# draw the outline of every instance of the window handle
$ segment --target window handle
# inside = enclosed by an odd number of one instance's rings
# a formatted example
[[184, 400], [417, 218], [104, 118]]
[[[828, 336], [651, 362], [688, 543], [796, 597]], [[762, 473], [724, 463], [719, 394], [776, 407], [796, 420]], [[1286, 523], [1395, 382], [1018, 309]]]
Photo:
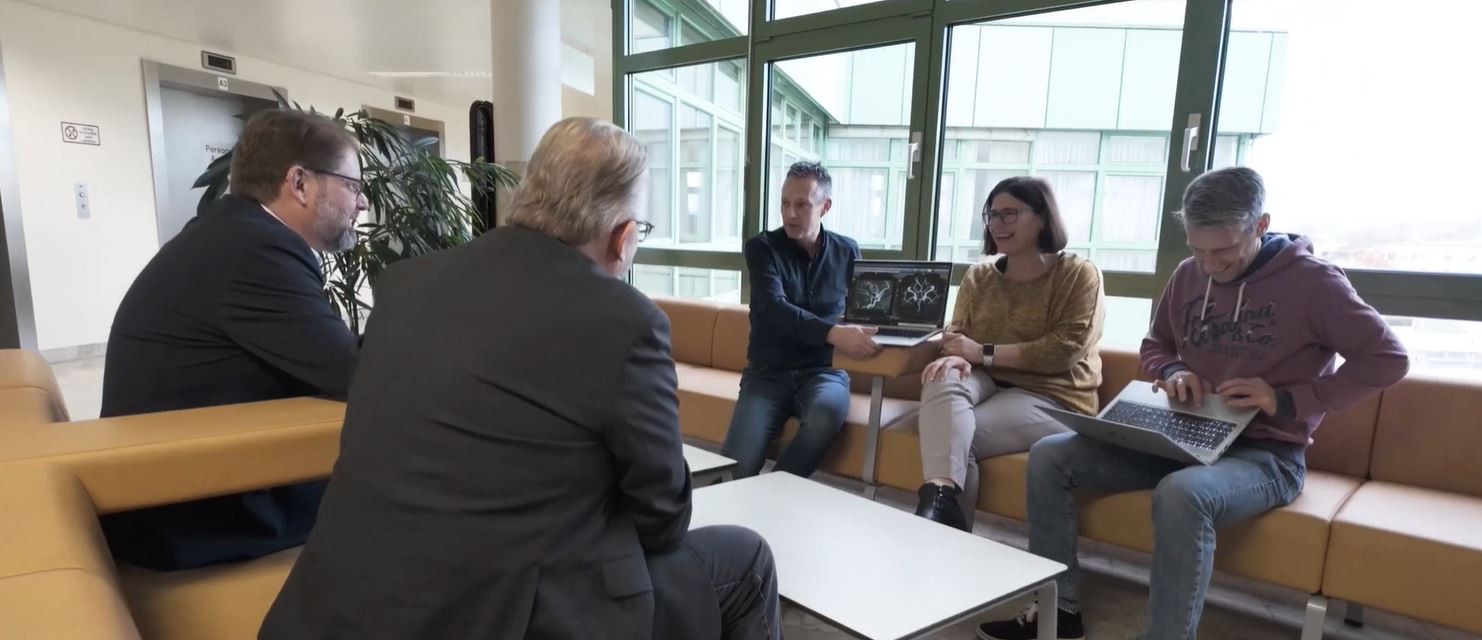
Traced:
[[1181, 158], [1181, 170], [1186, 173], [1191, 172], [1192, 155], [1197, 149], [1202, 113], [1192, 113], [1188, 115], [1187, 125], [1184, 130]]
[[920, 160], [922, 135], [920, 131], [911, 133], [910, 140], [908, 147], [908, 179], [915, 179], [917, 166]]

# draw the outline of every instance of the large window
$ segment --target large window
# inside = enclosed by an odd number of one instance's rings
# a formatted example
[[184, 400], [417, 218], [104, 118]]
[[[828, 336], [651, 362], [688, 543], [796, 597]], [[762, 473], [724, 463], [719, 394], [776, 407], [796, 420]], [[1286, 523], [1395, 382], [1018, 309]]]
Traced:
[[822, 161], [833, 177], [832, 207], [823, 224], [831, 230], [854, 238], [863, 249], [899, 250], [902, 246], [905, 203], [914, 44], [896, 45], [781, 61], [773, 64], [767, 190], [768, 228], [780, 225], [780, 192], [788, 168], [799, 160]]
[[[1371, 0], [1311, 0], [1284, 2], [1234, 0], [1230, 55], [1240, 61], [1226, 67], [1219, 130], [1260, 132], [1241, 147], [1242, 160], [1265, 177], [1274, 228], [1311, 235], [1317, 253], [1345, 267], [1360, 269], [1482, 274], [1482, 201], [1472, 192], [1482, 141], [1482, 128], [1452, 109], [1473, 109], [1478, 99], [1477, 82], [1468, 80], [1482, 56], [1482, 44], [1473, 31], [1482, 18], [1482, 3], [1445, 0], [1417, 0], [1400, 7]], [[1383, 33], [1384, 45], [1377, 47], [1371, 36]]]
[[991, 188], [1006, 177], [1032, 174], [1052, 184], [1070, 234], [1069, 248], [1101, 267], [1110, 301], [1105, 345], [1137, 347], [1153, 300], [1188, 252], [1182, 226], [1171, 216], [1185, 187], [1204, 170], [1246, 164], [1265, 175], [1274, 229], [1310, 236], [1319, 255], [1345, 268], [1357, 292], [1383, 313], [1414, 354], [1417, 371], [1482, 372], [1482, 340], [1470, 338], [1482, 325], [1482, 207], [1467, 191], [1482, 135], [1469, 106], [1476, 102], [1468, 62], [1482, 60], [1482, 43], [1467, 31], [1482, 18], [1482, 3], [1445, 0], [1121, 0], [1089, 4], [1078, 0], [630, 0], [621, 4], [629, 38], [617, 46], [618, 119], [649, 146], [654, 233], [637, 257], [644, 289], [681, 295], [681, 273], [693, 295], [729, 288], [735, 273], [738, 297], [747, 287], [742, 240], [779, 224], [780, 184], [788, 166], [799, 160], [820, 160], [834, 174], [834, 206], [824, 225], [855, 238], [871, 257], [954, 261], [956, 278], [983, 255], [981, 211]]
[[649, 165], [649, 219], [655, 226], [644, 246], [692, 250], [739, 251], [744, 191], [742, 187], [744, 160], [744, 65], [739, 61], [726, 61], [646, 72], [632, 77], [629, 129], [647, 146]]
[[1052, 185], [1070, 238], [1070, 250], [1088, 256], [1105, 271], [1152, 272], [1155, 268], [1169, 147], [1167, 131], [1172, 118], [1184, 14], [1182, 4], [1155, 0], [1140, 0], [1120, 4], [1046, 13], [1027, 17], [963, 25], [951, 28], [943, 156], [936, 240], [937, 257], [973, 261], [983, 250], [981, 216], [988, 192], [1003, 178], [1020, 175], [1036, 175]]
[[633, 269], [633, 285], [648, 295], [658, 297], [676, 297], [688, 299], [733, 303], [741, 303], [741, 273], [737, 271], [646, 265], [635, 265]]
[[631, 53], [641, 53], [706, 42], [747, 33], [750, 7], [747, 0], [634, 0], [629, 18], [630, 48]]

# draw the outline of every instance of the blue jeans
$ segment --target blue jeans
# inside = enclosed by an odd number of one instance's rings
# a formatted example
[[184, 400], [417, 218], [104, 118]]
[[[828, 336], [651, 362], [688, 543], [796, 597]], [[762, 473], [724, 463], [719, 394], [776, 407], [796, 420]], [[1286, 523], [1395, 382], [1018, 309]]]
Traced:
[[827, 367], [787, 371], [745, 371], [742, 376], [739, 395], [722, 449], [722, 454], [739, 461], [733, 475], [738, 478], [757, 475], [763, 466], [768, 446], [780, 433], [788, 417], [798, 417], [800, 424], [799, 433], [781, 452], [775, 469], [808, 478], [817, 469], [843, 424], [850, 405], [849, 377], [845, 372]]
[[1305, 477], [1305, 449], [1298, 445], [1262, 440], [1238, 440], [1215, 464], [1191, 466], [1070, 433], [1045, 437], [1030, 448], [1027, 497], [1031, 552], [1066, 564], [1072, 569], [1058, 579], [1059, 607], [1077, 613], [1077, 509], [1072, 491], [1082, 488], [1114, 492], [1153, 489], [1154, 554], [1150, 579], [1149, 628], [1144, 637], [1153, 640], [1195, 638], [1213, 566], [1216, 528], [1247, 520], [1276, 507], [1290, 503], [1301, 491]]

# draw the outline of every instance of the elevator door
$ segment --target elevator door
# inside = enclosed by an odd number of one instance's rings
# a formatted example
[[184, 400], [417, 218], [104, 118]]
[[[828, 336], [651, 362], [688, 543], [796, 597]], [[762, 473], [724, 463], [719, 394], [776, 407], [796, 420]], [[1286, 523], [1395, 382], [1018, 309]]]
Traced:
[[276, 105], [269, 101], [223, 93], [217, 94], [165, 86], [160, 90], [164, 139], [167, 197], [163, 199], [164, 209], [157, 212], [159, 241], [161, 245], [173, 238], [195, 215], [203, 190], [191, 188], [212, 160], [233, 149], [245, 122], [239, 118]]

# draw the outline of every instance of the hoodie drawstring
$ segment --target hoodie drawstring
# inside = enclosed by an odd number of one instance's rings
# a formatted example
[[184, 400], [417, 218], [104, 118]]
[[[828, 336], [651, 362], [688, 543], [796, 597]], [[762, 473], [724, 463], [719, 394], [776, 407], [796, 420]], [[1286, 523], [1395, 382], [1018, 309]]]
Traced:
[[[1207, 278], [1206, 289], [1201, 306], [1201, 310], [1198, 327], [1200, 331], [1204, 330], [1206, 326], [1207, 313], [1211, 297], [1213, 280], [1212, 276]], [[1243, 295], [1247, 282], [1242, 282], [1237, 294], [1237, 299], [1232, 316], [1232, 322], [1239, 322], [1241, 309], [1243, 305]], [[1190, 329], [1186, 329], [1185, 334], [1182, 339], [1182, 344], [1187, 345], [1190, 336], [1189, 333]]]

